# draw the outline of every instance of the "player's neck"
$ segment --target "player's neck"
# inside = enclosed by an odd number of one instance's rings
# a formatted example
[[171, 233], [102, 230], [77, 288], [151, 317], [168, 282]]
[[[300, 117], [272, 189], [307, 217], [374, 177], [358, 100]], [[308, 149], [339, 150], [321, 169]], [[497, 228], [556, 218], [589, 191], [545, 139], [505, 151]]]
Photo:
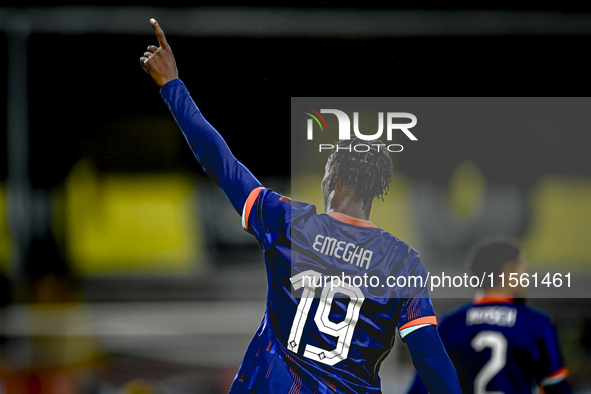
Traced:
[[369, 221], [371, 210], [371, 201], [367, 204], [365, 204], [353, 195], [337, 192], [336, 192], [329, 201], [326, 208], [327, 213], [332, 211], [346, 215], [358, 219]]
[[328, 212], [335, 212], [339, 213], [358, 219], [369, 221], [369, 212], [365, 212], [364, 210], [359, 209], [355, 209], [351, 207], [345, 207], [341, 209], [332, 209]]

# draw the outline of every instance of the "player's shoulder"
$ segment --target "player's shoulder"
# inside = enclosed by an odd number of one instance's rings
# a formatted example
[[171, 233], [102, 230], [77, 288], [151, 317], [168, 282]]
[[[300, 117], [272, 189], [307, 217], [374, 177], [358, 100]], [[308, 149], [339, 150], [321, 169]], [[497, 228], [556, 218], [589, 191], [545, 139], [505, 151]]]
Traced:
[[415, 259], [420, 259], [420, 255], [417, 249], [416, 249], [409, 243], [400, 239], [392, 234], [388, 232], [384, 231], [392, 240], [393, 245], [395, 245], [395, 247], [400, 248], [401, 252]]
[[258, 199], [264, 208], [274, 207], [281, 208], [284, 210], [289, 211], [293, 214], [297, 215], [312, 214], [316, 214], [316, 208], [314, 204], [307, 203], [293, 200], [289, 197], [279, 193], [270, 188], [261, 187], [254, 190], [252, 193], [255, 194], [254, 198]]
[[381, 227], [376, 226], [371, 222], [367, 222], [370, 223], [370, 229], [374, 232], [376, 236], [380, 237], [380, 242], [386, 246], [393, 251], [400, 253], [404, 257], [411, 256], [409, 257], [420, 259], [419, 252], [409, 243], [399, 238], [395, 235], [389, 231]]
[[549, 314], [543, 311], [530, 306], [520, 302], [514, 304], [518, 311], [519, 316], [527, 320], [527, 321], [532, 327], [536, 327], [542, 329], [553, 325]]
[[395, 245], [401, 249], [406, 251], [408, 253], [418, 253], [412, 246], [411, 244], [397, 237], [397, 236], [385, 229], [380, 227], [376, 227], [376, 232], [377, 232], [391, 243]]
[[379, 242], [383, 245], [382, 249], [385, 255], [392, 266], [392, 275], [399, 276], [422, 276], [426, 280], [425, 276], [427, 275], [426, 269], [419, 253], [411, 244], [400, 239], [389, 232], [384, 231], [380, 233], [385, 238]]
[[245, 203], [242, 215], [242, 226], [246, 231], [251, 232], [259, 228], [259, 233], [271, 232], [273, 233], [285, 228], [287, 224], [291, 223], [292, 219], [308, 214], [315, 213], [315, 207], [311, 204], [303, 203], [291, 200], [290, 198], [276, 192], [272, 189], [264, 187], [259, 187], [251, 191]]
[[397, 236], [383, 228], [376, 226], [371, 222], [366, 222], [370, 224], [366, 227], [372, 233], [372, 237], [376, 237], [377, 242], [382, 246], [381, 249], [392, 257], [396, 256], [397, 259], [402, 260], [408, 263], [408, 261], [412, 260], [416, 263], [421, 263], [420, 254], [411, 244], [397, 237]]
[[274, 198], [283, 209], [289, 212], [288, 216], [289, 216], [292, 222], [295, 220], [303, 220], [317, 215], [317, 209], [314, 204], [300, 201], [294, 200], [289, 197], [272, 192], [270, 193], [274, 193], [272, 198]]
[[421, 263], [421, 258], [418, 250], [414, 248], [411, 244], [399, 238], [393, 234], [383, 229], [380, 229], [380, 234], [384, 237], [384, 241], [389, 245], [392, 252], [397, 254], [403, 259], [409, 261], [414, 261], [417, 263]]

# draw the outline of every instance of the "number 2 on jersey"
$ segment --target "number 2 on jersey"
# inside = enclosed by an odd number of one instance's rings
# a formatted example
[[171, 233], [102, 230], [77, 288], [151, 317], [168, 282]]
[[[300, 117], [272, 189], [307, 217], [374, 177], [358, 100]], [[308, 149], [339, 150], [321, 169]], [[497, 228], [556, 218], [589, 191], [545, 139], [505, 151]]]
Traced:
[[[314, 320], [319, 331], [337, 338], [337, 343], [335, 349], [327, 350], [309, 344], [305, 346], [303, 355], [308, 358], [332, 366], [347, 358], [355, 326], [358, 321], [360, 308], [365, 299], [363, 294], [359, 288], [352, 286], [326, 286], [322, 290], [317, 311], [315, 315]], [[303, 288], [300, 302], [295, 315], [287, 343], [287, 348], [296, 354], [298, 351], [300, 342], [311, 305], [314, 300], [316, 285], [321, 283], [322, 274], [309, 269], [290, 278], [294, 291]], [[344, 319], [338, 323], [328, 320], [335, 293], [346, 295], [350, 299]]]
[[474, 394], [505, 394], [500, 391], [486, 391], [486, 386], [506, 364], [507, 340], [501, 333], [494, 331], [482, 331], [475, 336], [471, 342], [471, 346], [478, 352], [480, 352], [486, 348], [491, 348], [491, 358], [483, 367], [476, 376], [474, 380]]

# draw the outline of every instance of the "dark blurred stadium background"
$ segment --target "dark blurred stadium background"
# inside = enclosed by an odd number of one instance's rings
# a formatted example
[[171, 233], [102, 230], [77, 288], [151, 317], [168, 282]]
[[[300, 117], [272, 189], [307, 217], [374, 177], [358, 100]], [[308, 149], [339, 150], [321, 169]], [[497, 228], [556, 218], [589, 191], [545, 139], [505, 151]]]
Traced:
[[[203, 2], [187, 7], [187, 2], [2, 2], [0, 13], [0, 72], [7, 82], [0, 85], [0, 297], [3, 306], [0, 316], [0, 393], [225, 393], [264, 311], [266, 287], [263, 261], [257, 243], [240, 229], [240, 220], [217, 188], [204, 177], [150, 78], [139, 68], [138, 60], [147, 45], [157, 43], [147, 19], [157, 17], [177, 58], [180, 75], [208, 120], [223, 134], [237, 157], [269, 187], [289, 195], [294, 184], [305, 194], [319, 190], [318, 177], [293, 179], [287, 116], [288, 97], [340, 96], [417, 97], [588, 96], [590, 91], [588, 51], [591, 35], [591, 7], [558, 3], [549, 8], [521, 8], [512, 2], [459, 3], [413, 6], [366, 1], [344, 7], [342, 2], [255, 2], [246, 7], [240, 2]], [[384, 204], [380, 215], [384, 228], [396, 227], [422, 254], [428, 269], [442, 267], [457, 269], [470, 244], [483, 234], [502, 231], [525, 239], [533, 266], [571, 270], [584, 279], [590, 270], [591, 174], [585, 106], [590, 100], [582, 99], [572, 119], [551, 116], [543, 123], [511, 129], [491, 120], [483, 130], [463, 130], [435, 137], [409, 153], [395, 156], [396, 187]], [[530, 303], [550, 313], [558, 327], [576, 393], [591, 393], [591, 304], [587, 298], [538, 298]], [[382, 368], [385, 393], [402, 393], [410, 382], [412, 369], [406, 349], [399, 343]], [[462, 303], [463, 299], [445, 298], [433, 300], [439, 316]], [[493, 208], [504, 214], [484, 220]]]

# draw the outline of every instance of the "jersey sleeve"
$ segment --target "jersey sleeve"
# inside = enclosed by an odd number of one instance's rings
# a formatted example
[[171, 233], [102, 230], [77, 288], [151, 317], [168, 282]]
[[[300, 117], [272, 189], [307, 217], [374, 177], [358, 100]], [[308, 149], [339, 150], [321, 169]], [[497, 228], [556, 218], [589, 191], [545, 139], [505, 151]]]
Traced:
[[427, 389], [418, 372], [415, 372], [414, 378], [412, 383], [407, 392], [407, 394], [429, 394], [429, 393]]
[[407, 297], [403, 302], [399, 319], [398, 326], [400, 336], [403, 340], [410, 333], [426, 326], [437, 326], [437, 321], [431, 300], [427, 288], [427, 274], [422, 262], [417, 252], [409, 247], [407, 255], [404, 259], [405, 269], [401, 270], [401, 274], [406, 276], [407, 283], [409, 284]]
[[169, 82], [162, 87], [160, 93], [170, 110], [194, 154], [208, 177], [214, 181], [222, 190], [236, 211], [240, 213], [245, 201], [252, 190], [263, 185], [250, 173], [246, 167], [235, 158], [224, 140], [214, 127], [204, 118], [201, 112], [194, 102], [185, 85], [179, 78]]
[[263, 250], [265, 250], [270, 246], [281, 231], [288, 231], [288, 226], [291, 210], [291, 200], [269, 189], [262, 187], [257, 187], [251, 192], [246, 200], [242, 213], [242, 226], [244, 230], [254, 235]]
[[559, 344], [557, 332], [555, 325], [549, 322], [547, 327], [544, 331], [540, 345], [541, 361], [540, 369], [541, 373], [538, 379], [540, 387], [546, 387], [555, 385], [565, 380], [568, 375], [568, 370], [564, 364]]
[[456, 371], [442, 343], [435, 327], [429, 324], [425, 329], [417, 330], [408, 336], [406, 341], [415, 367], [428, 392], [445, 394], [461, 394], [462, 392]]

